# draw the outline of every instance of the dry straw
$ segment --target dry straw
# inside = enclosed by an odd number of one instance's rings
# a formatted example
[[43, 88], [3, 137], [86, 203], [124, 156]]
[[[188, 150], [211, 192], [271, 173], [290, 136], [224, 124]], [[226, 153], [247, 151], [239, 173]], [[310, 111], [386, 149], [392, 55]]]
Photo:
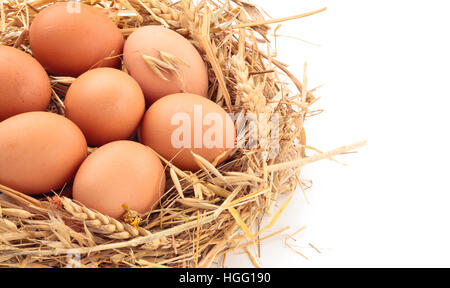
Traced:
[[[104, 1], [91, 0], [81, 2], [101, 8], [118, 26], [126, 37], [141, 25], [161, 25], [174, 30], [189, 39], [200, 52], [208, 65], [211, 84], [209, 94], [211, 98], [230, 112], [249, 112], [281, 115], [279, 123], [279, 154], [274, 158], [267, 157], [267, 148], [236, 148], [230, 160], [223, 164], [209, 163], [198, 155], [194, 155], [202, 170], [196, 173], [182, 171], [163, 158], [167, 173], [167, 190], [158, 207], [150, 213], [139, 215], [127, 212], [127, 224], [86, 208], [57, 191], [41, 198], [31, 197], [1, 185], [0, 212], [0, 267], [65, 267], [71, 260], [74, 251], [81, 253], [81, 267], [209, 267], [228, 252], [241, 248], [257, 266], [255, 248], [262, 241], [287, 229], [267, 235], [268, 231], [276, 222], [298, 187], [306, 188], [299, 175], [304, 165], [354, 150], [366, 143], [362, 142], [323, 153], [312, 150], [313, 156], [305, 157], [306, 140], [303, 122], [314, 113], [308, 109], [316, 99], [306, 87], [307, 79], [300, 81], [291, 74], [286, 65], [272, 58], [268, 36], [269, 24], [305, 17], [324, 11], [323, 9], [281, 19], [266, 20], [255, 6], [238, 0], [205, 0], [196, 4], [191, 0], [183, 0], [173, 3], [168, 0], [126, 0]], [[28, 44], [29, 25], [38, 12], [55, 1], [41, 0], [11, 0], [0, 2], [0, 44], [14, 46], [31, 54]], [[54, 98], [48, 110], [62, 114], [64, 111], [63, 99], [68, 86], [74, 79], [69, 77], [51, 77]], [[274, 202], [279, 194], [289, 194], [287, 200], [275, 211]], [[150, 61], [170, 70], [174, 64], [161, 58]], [[272, 217], [267, 226], [258, 227], [263, 214]], [[286, 78], [299, 90], [290, 94], [287, 88]], [[242, 141], [247, 141], [250, 135], [246, 134]]]

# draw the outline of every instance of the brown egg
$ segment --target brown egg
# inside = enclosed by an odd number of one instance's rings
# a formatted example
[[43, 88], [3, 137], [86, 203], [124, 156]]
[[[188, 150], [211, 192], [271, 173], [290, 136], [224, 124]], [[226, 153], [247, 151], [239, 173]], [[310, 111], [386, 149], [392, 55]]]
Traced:
[[0, 183], [27, 194], [42, 194], [63, 187], [65, 183], [71, 182], [76, 171], [87, 155], [87, 147], [85, 138], [79, 128], [71, 121], [59, 115], [48, 112], [29, 112], [14, 116], [0, 123]]
[[51, 88], [49, 79], [47, 74], [41, 65], [31, 56], [26, 53], [11, 47], [0, 45], [0, 122], [17, 114], [34, 111], [44, 111], [49, 104], [51, 97]]
[[126, 73], [116, 69], [110, 68], [98, 68], [89, 71], [83, 74], [73, 82], [67, 92], [65, 100], [65, 113], [66, 117], [73, 121], [83, 132], [89, 144], [93, 146], [100, 146], [116, 140], [124, 140], [129, 138], [136, 130], [145, 112], [145, 101], [144, 96], [137, 82], [130, 76]]
[[121, 54], [123, 49], [124, 40], [120, 30], [109, 18], [98, 9], [84, 4], [79, 3], [73, 2], [60, 2], [52, 5], [42, 10], [33, 21], [31, 25], [29, 34], [31, 47], [33, 54], [49, 73], [60, 76], [71, 76], [76, 77], [90, 69], [96, 67], [116, 67], [120, 64], [120, 60], [117, 56]]
[[162, 195], [165, 187], [165, 178], [164, 169], [159, 159], [151, 149], [139, 143], [130, 141], [116, 141], [107, 144], [94, 151], [82, 164], [76, 175], [73, 186], [73, 199], [80, 202], [90, 208], [115, 218], [122, 216], [125, 211], [123, 205], [127, 205], [130, 209], [142, 213], [149, 211], [155, 206]]
[[226, 160], [235, 142], [235, 130], [232, 118], [228, 115], [224, 109], [207, 98], [197, 95], [185, 93], [180, 93], [166, 96], [158, 100], [149, 108], [144, 117], [141, 128], [141, 139], [142, 143], [149, 146], [166, 159], [169, 160], [180, 169], [195, 171], [199, 169], [191, 153], [191, 151], [201, 156], [211, 162], [220, 156], [218, 163], [222, 162]]
[[[143, 90], [149, 104], [166, 95], [182, 92], [187, 92], [197, 94], [203, 96], [207, 96], [208, 88], [208, 76], [206, 66], [196, 48], [186, 39], [174, 31], [160, 26], [144, 26], [136, 30], [130, 35], [125, 44], [124, 51], [124, 63], [129, 72], [137, 81]], [[152, 61], [147, 58], [147, 63], [144, 59], [145, 56], [153, 57], [159, 60], [163, 59], [167, 62], [172, 63], [175, 70], [156, 69], [156, 71], [160, 71], [162, 75], [160, 75], [149, 65]]]

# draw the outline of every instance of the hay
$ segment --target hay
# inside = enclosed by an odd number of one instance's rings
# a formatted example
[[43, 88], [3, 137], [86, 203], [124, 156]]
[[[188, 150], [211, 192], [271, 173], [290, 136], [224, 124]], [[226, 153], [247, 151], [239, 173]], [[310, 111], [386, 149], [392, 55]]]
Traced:
[[[211, 163], [197, 155], [193, 155], [202, 169], [196, 173], [182, 171], [163, 158], [167, 173], [166, 193], [155, 210], [143, 215], [128, 214], [126, 222], [114, 219], [80, 205], [57, 191], [40, 198], [30, 197], [0, 184], [0, 191], [5, 194], [0, 200], [0, 267], [63, 267], [70, 264], [74, 251], [81, 254], [81, 267], [210, 267], [218, 257], [236, 249], [244, 249], [254, 264], [258, 264], [252, 249], [261, 241], [284, 230], [268, 235], [262, 235], [274, 225], [298, 187], [307, 188], [299, 178], [301, 168], [307, 164], [341, 154], [362, 146], [363, 142], [305, 158], [306, 137], [302, 122], [315, 113], [308, 108], [317, 100], [306, 86], [306, 75], [302, 82], [289, 72], [286, 65], [272, 58], [268, 37], [269, 24], [309, 16], [326, 10], [322, 9], [290, 17], [266, 21], [255, 6], [238, 0], [231, 1], [207, 0], [196, 5], [190, 0], [182, 0], [173, 4], [168, 0], [127, 0], [105, 1], [90, 0], [81, 2], [101, 8], [118, 26], [126, 37], [141, 25], [162, 25], [179, 33], [191, 41], [201, 54], [208, 65], [210, 81], [209, 97], [230, 112], [254, 112], [270, 116], [280, 114], [278, 143], [280, 152], [273, 158], [268, 157], [268, 148], [235, 148], [230, 159], [221, 165]], [[30, 53], [27, 34], [30, 24], [37, 13], [53, 1], [44, 0], [10, 1], [0, 3], [0, 44], [13, 46]], [[63, 99], [68, 87], [75, 79], [68, 77], [51, 77], [53, 98], [48, 111], [64, 114]], [[278, 211], [272, 213], [276, 199], [281, 193], [290, 195]], [[263, 215], [272, 214], [272, 218], [267, 226], [255, 231], [255, 227]], [[283, 80], [286, 76], [299, 91], [290, 94]], [[147, 59], [157, 67], [172, 68], [161, 60]], [[249, 141], [250, 134], [246, 133], [239, 141]]]

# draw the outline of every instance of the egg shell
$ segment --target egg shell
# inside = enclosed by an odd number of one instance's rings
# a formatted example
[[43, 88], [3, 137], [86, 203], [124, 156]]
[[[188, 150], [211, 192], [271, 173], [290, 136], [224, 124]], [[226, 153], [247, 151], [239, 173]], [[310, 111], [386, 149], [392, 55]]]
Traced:
[[87, 207], [95, 210], [115, 218], [122, 216], [125, 211], [123, 205], [127, 205], [130, 209], [142, 213], [149, 211], [155, 206], [162, 195], [165, 187], [165, 178], [164, 169], [159, 159], [151, 149], [139, 143], [125, 140], [109, 143], [95, 150], [82, 164], [76, 175], [73, 186], [73, 199], [83, 204]]
[[[131, 76], [136, 79], [140, 85], [149, 104], [166, 95], [182, 92], [187, 92], [197, 94], [203, 96], [207, 96], [208, 88], [208, 78], [207, 67], [199, 53], [193, 45], [185, 38], [176, 32], [161, 26], [145, 26], [137, 29], [129, 36], [125, 43], [124, 50], [124, 63]], [[161, 72], [165, 79], [152, 70], [148, 63], [144, 60], [143, 55], [150, 56], [161, 60], [160, 52], [167, 53], [181, 60], [184, 64], [179, 63], [175, 65], [182, 81], [177, 77], [175, 73], [161, 70]]]
[[90, 69], [96, 67], [118, 67], [121, 59], [117, 56], [121, 54], [123, 50], [124, 40], [123, 36], [117, 26], [104, 14], [98, 9], [84, 4], [78, 3], [73, 2], [59, 2], [44, 9], [36, 16], [31, 25], [29, 34], [31, 49], [35, 57], [44, 67], [49, 72], [54, 75], [61, 76], [71, 76], [76, 77]]
[[12, 47], [0, 45], [0, 122], [10, 117], [21, 113], [35, 111], [44, 111], [48, 107], [51, 97], [51, 89], [49, 77], [44, 69], [37, 60], [28, 54]]
[[28, 112], [11, 117], [0, 123], [0, 183], [14, 189], [27, 194], [42, 194], [63, 187], [65, 183], [71, 182], [79, 166], [87, 155], [87, 146], [85, 138], [79, 128], [71, 121], [59, 115], [48, 112]]
[[73, 82], [67, 92], [65, 100], [65, 116], [78, 125], [83, 132], [89, 145], [96, 146], [100, 146], [116, 140], [124, 140], [129, 138], [136, 130], [145, 112], [145, 100], [141, 89], [137, 82], [130, 76], [126, 73], [116, 69], [110, 68], [97, 68], [84, 73]]
[[[191, 151], [201, 156], [212, 163], [220, 156], [218, 163], [225, 161], [234, 146], [236, 136], [234, 124], [232, 119], [222, 107], [208, 99], [198, 95], [186, 93], [179, 93], [166, 96], [155, 102], [148, 110], [144, 116], [141, 127], [141, 140], [143, 144], [147, 145], [179, 168], [185, 170], [196, 171], [200, 168], [195, 161]], [[208, 119], [213, 119], [217, 120], [208, 123]], [[210, 136], [214, 133], [214, 137]]]

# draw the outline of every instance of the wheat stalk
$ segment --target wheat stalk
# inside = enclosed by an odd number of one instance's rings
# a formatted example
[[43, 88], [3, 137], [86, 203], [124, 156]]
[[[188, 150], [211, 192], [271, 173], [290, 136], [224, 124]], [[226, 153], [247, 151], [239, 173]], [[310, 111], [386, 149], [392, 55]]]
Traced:
[[263, 113], [266, 109], [266, 99], [263, 95], [263, 85], [255, 85], [254, 79], [250, 77], [248, 69], [246, 62], [241, 55], [234, 55], [231, 60], [233, 65], [236, 79], [238, 93], [237, 95], [238, 99], [236, 101], [240, 107], [242, 101], [242, 105], [246, 110], [258, 113]]
[[93, 230], [98, 233], [104, 234], [107, 237], [113, 239], [127, 239], [138, 236], [145, 236], [150, 234], [150, 232], [142, 228], [138, 229], [126, 223], [120, 222], [113, 218], [94, 211], [83, 206], [77, 204], [70, 199], [65, 197], [62, 197], [61, 201], [65, 210], [71, 214], [74, 218], [81, 221], [85, 221], [86, 225]]
[[[285, 193], [291, 195], [298, 185], [304, 190], [309, 186], [298, 176], [302, 165], [347, 151], [354, 146], [323, 153], [316, 149], [317, 155], [305, 157], [306, 138], [303, 123], [309, 107], [315, 100], [312, 92], [289, 71], [286, 65], [273, 58], [269, 48], [266, 52], [262, 46], [270, 46], [266, 38], [270, 28], [267, 24], [288, 20], [284, 18], [267, 21], [255, 6], [239, 0], [229, 1], [201, 1], [198, 6], [192, 0], [181, 0], [174, 3], [168, 0], [123, 0], [113, 1], [87, 0], [82, 3], [98, 7], [116, 23], [126, 37], [138, 27], [145, 25], [162, 25], [183, 35], [196, 47], [208, 66], [210, 86], [207, 96], [231, 112], [246, 112], [271, 116], [274, 112], [280, 114], [279, 154], [272, 159], [268, 159], [266, 149], [251, 147], [234, 149], [229, 160], [219, 165], [217, 160], [210, 162], [198, 155], [193, 155], [201, 169], [195, 173], [181, 170], [159, 155], [168, 170], [167, 189], [157, 208], [136, 218], [132, 211], [127, 211], [128, 221], [117, 220], [90, 209], [54, 192], [51, 197], [30, 197], [0, 184], [0, 190], [8, 197], [0, 199], [0, 267], [63, 267], [68, 261], [66, 254], [75, 249], [83, 255], [82, 267], [209, 267], [219, 257], [234, 249], [241, 249], [258, 263], [253, 252], [260, 241], [276, 233], [262, 236], [277, 220], [287, 205], [288, 200], [274, 213], [268, 225], [255, 231], [257, 224], [263, 213], [272, 212], [277, 195]], [[40, 10], [54, 2], [50, 0], [35, 0], [21, 1], [12, 0], [0, 3], [0, 43], [31, 53], [27, 35], [29, 25]], [[167, 73], [177, 76], [178, 70], [189, 59], [179, 59], [161, 50], [157, 57], [144, 57], [157, 75], [167, 78]], [[75, 79], [68, 77], [51, 77], [52, 87], [55, 93], [49, 111], [62, 114], [64, 97], [68, 87]], [[300, 97], [290, 94], [282, 79], [285, 75], [298, 88]], [[246, 141], [250, 138], [247, 132], [240, 141]], [[290, 18], [304, 17], [318, 12], [314, 12]], [[241, 123], [246, 119], [241, 117], [237, 121]], [[130, 221], [138, 219], [139, 223]]]

